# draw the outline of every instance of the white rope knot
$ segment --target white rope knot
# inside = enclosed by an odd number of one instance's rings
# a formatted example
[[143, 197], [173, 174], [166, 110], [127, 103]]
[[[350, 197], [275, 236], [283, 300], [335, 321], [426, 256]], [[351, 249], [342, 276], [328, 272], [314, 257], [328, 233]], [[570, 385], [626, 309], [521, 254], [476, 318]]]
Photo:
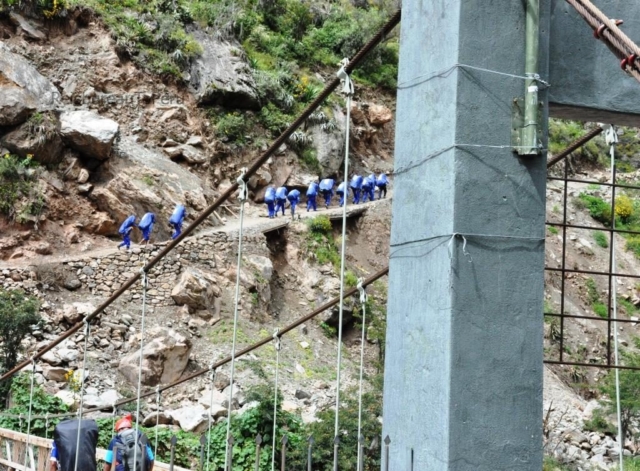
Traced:
[[279, 329], [276, 329], [273, 335], [274, 345], [276, 350], [279, 351], [281, 348], [281, 338], [279, 334]]
[[239, 190], [238, 199], [242, 202], [246, 201], [248, 198], [248, 189], [247, 184], [244, 178], [247, 171], [248, 170], [244, 167], [241, 171], [241, 175], [237, 178], [236, 182], [237, 182], [239, 186]]
[[349, 58], [344, 58], [339, 64], [340, 68], [337, 74], [338, 78], [343, 81], [343, 87], [342, 91], [345, 95], [352, 96], [354, 93], [354, 86], [352, 81], [346, 70], [345, 70], [349, 63]]
[[357, 288], [360, 294], [360, 303], [364, 305], [367, 301], [367, 294], [365, 288], [363, 284], [364, 283], [364, 279], [359, 277], [357, 285]]
[[142, 286], [144, 289], [148, 288], [148, 280], [147, 273], [144, 266], [140, 269], [141, 278], [141, 282]]
[[605, 140], [608, 145], [612, 146], [618, 143], [618, 135], [616, 130], [614, 126], [610, 124], [600, 124], [604, 131]]
[[216, 370], [214, 367], [214, 363], [212, 363], [209, 365], [210, 379], [212, 381], [213, 381], [215, 377]]
[[473, 261], [471, 256], [467, 250], [466, 251], [467, 240], [465, 236], [459, 233], [453, 233], [448, 244], [448, 248], [450, 257], [452, 256], [451, 247], [455, 238], [460, 236], [463, 240], [463, 245], [462, 249], [463, 253], [464, 256], [469, 257], [469, 261], [470, 263]]

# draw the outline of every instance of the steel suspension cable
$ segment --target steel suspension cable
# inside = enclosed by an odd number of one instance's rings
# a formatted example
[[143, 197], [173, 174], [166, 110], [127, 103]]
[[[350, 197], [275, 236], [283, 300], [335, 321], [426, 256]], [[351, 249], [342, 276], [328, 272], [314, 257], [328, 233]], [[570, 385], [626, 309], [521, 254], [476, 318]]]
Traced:
[[[142, 377], [142, 371], [144, 351], [145, 322], [146, 314], [146, 303], [148, 283], [148, 277], [144, 267], [141, 269], [142, 275], [142, 288], [143, 292], [142, 301], [141, 326], [140, 339], [140, 350], [138, 374], [137, 394], [136, 403], [136, 423], [135, 428], [136, 432], [135, 443], [137, 443], [138, 439], [140, 420], [141, 397]], [[134, 446], [134, 455], [133, 459], [134, 467], [137, 462], [137, 458], [138, 446]]]
[[[618, 332], [617, 323], [617, 279], [615, 275], [612, 275], [611, 292], [611, 298], [614, 338], [614, 354], [615, 376], [616, 398], [616, 408], [618, 424], [619, 460], [620, 471], [624, 471], [624, 438], [622, 430], [621, 409], [620, 386], [619, 370], [617, 367], [619, 363]], [[615, 185], [616, 174], [615, 169], [615, 148], [618, 138], [615, 128], [610, 125], [605, 134], [606, 140], [610, 147], [611, 175], [612, 184]], [[615, 232], [611, 232], [611, 249], [612, 265], [615, 272], [616, 262], [615, 237]], [[615, 211], [614, 186], [612, 189], [612, 229], [615, 230], [616, 218]]]
[[242, 262], [243, 234], [244, 212], [244, 207], [248, 197], [248, 190], [245, 178], [246, 169], [243, 169], [241, 176], [237, 179], [237, 183], [240, 187], [238, 198], [240, 202], [239, 220], [240, 219], [239, 231], [237, 267], [235, 291], [234, 312], [233, 334], [230, 373], [230, 380], [228, 406], [225, 457], [224, 471], [229, 471], [228, 466], [228, 462], [230, 454], [232, 455], [233, 450], [229, 451], [231, 434], [231, 422], [232, 402], [234, 390], [234, 379], [236, 355], [237, 332], [240, 295], [240, 282]]
[[208, 420], [207, 443], [207, 454], [206, 471], [209, 471], [210, 461], [211, 439], [211, 432], [212, 424], [213, 420], [212, 415], [214, 388], [216, 375], [216, 369], [214, 368], [212, 363], [210, 366], [210, 395]]
[[156, 423], [155, 427], [154, 450], [154, 457], [157, 456], [157, 452], [159, 435], [159, 425], [161, 402], [161, 394], [160, 389], [158, 384], [156, 387]]
[[271, 470], [275, 471], [276, 440], [277, 430], [277, 416], [278, 394], [278, 380], [280, 359], [281, 341], [278, 330], [277, 329], [273, 336], [275, 350], [276, 352], [276, 365], [275, 369], [274, 392], [274, 400], [273, 423], [272, 452], [272, 461]]
[[30, 442], [31, 425], [32, 413], [33, 400], [34, 390], [34, 382], [36, 371], [36, 365], [35, 360], [32, 360], [32, 372], [30, 380], [30, 388], [29, 403], [27, 423], [27, 438], [25, 448], [25, 454], [24, 465], [26, 470], [28, 467], [28, 457]]
[[[340, 84], [340, 80], [335, 77], [319, 94], [298, 117], [272, 144], [260, 157], [255, 160], [245, 173], [246, 180], [258, 171], [294, 132], [301, 125], [306, 121], [309, 117]], [[219, 207], [232, 196], [239, 187], [237, 181], [220, 195], [218, 199], [207, 208], [175, 239], [171, 242], [144, 266], [144, 271], [147, 272], [157, 264], [212, 214]], [[401, 11], [397, 10], [392, 16], [360, 50], [351, 60], [345, 68], [346, 73], [350, 73], [366, 56], [375, 46], [385, 39], [400, 21]], [[140, 273], [136, 273], [88, 316], [88, 320], [92, 320], [97, 317], [108, 307], [131, 287], [140, 277]], [[32, 358], [36, 360], [79, 330], [83, 325], [79, 323], [66, 331], [53, 341], [35, 353]], [[29, 364], [29, 359], [20, 363], [0, 377], [1, 382], [14, 375]]]
[[360, 359], [358, 409], [358, 430], [357, 434], [358, 442], [357, 465], [357, 471], [363, 471], [364, 467], [364, 458], [362, 452], [362, 441], [364, 438], [362, 432], [362, 405], [363, 385], [364, 363], [364, 353], [366, 325], [366, 308], [367, 296], [362, 278], [359, 278], [357, 287], [360, 293], [360, 302], [362, 310], [362, 325], [361, 340]]
[[80, 449], [80, 438], [82, 426], [82, 420], [84, 405], [84, 395], [85, 377], [87, 356], [88, 344], [88, 340], [90, 336], [91, 329], [91, 325], [89, 320], [86, 317], [84, 321], [85, 322], [83, 362], [79, 380], [81, 384], [80, 389], [80, 406], [78, 412], [78, 421], [76, 441], [76, 449], [75, 456], [74, 471], [78, 471], [78, 461]]
[[334, 471], [338, 470], [339, 425], [340, 409], [340, 398], [341, 376], [343, 320], [344, 302], [345, 270], [347, 213], [348, 199], [349, 163], [350, 123], [350, 119], [351, 99], [354, 93], [354, 89], [353, 84], [346, 70], [348, 63], [348, 59], [343, 59], [342, 66], [337, 75], [344, 81], [344, 85], [343, 92], [347, 95], [345, 125], [346, 129], [345, 138], [344, 173], [345, 190], [346, 196], [344, 199], [342, 219], [341, 259], [340, 266], [340, 294], [338, 324], [337, 354], [336, 377], [336, 392], [334, 434]]

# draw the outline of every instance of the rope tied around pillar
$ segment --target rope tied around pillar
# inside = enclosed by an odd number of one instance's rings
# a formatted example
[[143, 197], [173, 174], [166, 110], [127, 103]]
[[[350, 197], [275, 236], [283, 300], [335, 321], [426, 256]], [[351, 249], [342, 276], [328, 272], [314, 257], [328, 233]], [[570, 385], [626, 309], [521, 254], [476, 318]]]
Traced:
[[368, 298], [364, 285], [364, 278], [358, 278], [357, 288], [359, 292], [362, 315], [361, 323], [362, 323], [361, 339], [360, 358], [359, 384], [358, 407], [358, 428], [357, 435], [358, 439], [357, 462], [357, 471], [362, 471], [364, 467], [363, 445], [364, 439], [362, 432], [363, 381], [364, 371], [364, 349], [366, 337], [366, 305]]

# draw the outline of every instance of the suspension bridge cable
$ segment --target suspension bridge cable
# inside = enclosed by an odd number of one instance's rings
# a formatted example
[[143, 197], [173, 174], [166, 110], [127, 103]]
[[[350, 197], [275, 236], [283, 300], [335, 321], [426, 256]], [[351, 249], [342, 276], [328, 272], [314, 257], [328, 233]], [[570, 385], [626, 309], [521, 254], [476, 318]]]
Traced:
[[[246, 171], [244, 178], [248, 179], [257, 172], [286, 141], [309, 117], [340, 84], [340, 79], [336, 77], [330, 82], [296, 119]], [[207, 208], [175, 239], [171, 242], [144, 266], [144, 271], [147, 272], [157, 264], [201, 224], [219, 207], [232, 196], [239, 187], [237, 181], [220, 195], [218, 199]], [[384, 40], [400, 21], [401, 11], [397, 10], [391, 17], [378, 31], [369, 42], [362, 47], [345, 68], [346, 73], [353, 71], [374, 47]], [[108, 307], [140, 279], [140, 273], [136, 273], [86, 318], [90, 321], [97, 317]], [[53, 341], [35, 353], [32, 358], [37, 359], [75, 333], [82, 327], [82, 323], [78, 323], [66, 331]], [[10, 378], [29, 364], [30, 360], [25, 360], [1, 376], [0, 382]]]
[[34, 392], [34, 381], [36, 373], [36, 365], [35, 360], [32, 360], [32, 372], [30, 380], [30, 390], [29, 401], [27, 429], [27, 436], [25, 448], [25, 454], [24, 465], [26, 470], [28, 467], [28, 455], [30, 443], [31, 426], [32, 414], [33, 398]]
[[230, 380], [227, 421], [225, 462], [224, 471], [228, 469], [228, 458], [233, 452], [229, 452], [231, 432], [231, 422], [232, 402], [234, 390], [234, 381], [238, 320], [240, 296], [240, 284], [242, 261], [243, 237], [244, 209], [248, 196], [248, 190], [245, 178], [246, 169], [242, 169], [242, 172], [236, 183], [240, 186], [238, 197], [240, 203], [239, 218], [240, 219], [239, 232], [236, 281], [235, 288], [234, 313], [232, 349], [230, 371]]
[[349, 61], [345, 58], [342, 62], [342, 66], [336, 75], [344, 82], [343, 91], [347, 97], [346, 107], [345, 126], [346, 130], [345, 135], [344, 174], [343, 180], [345, 184], [345, 197], [343, 198], [342, 229], [341, 251], [340, 274], [340, 286], [338, 326], [337, 353], [336, 378], [336, 398], [334, 432], [335, 443], [334, 460], [334, 470], [337, 471], [337, 467], [339, 439], [340, 394], [341, 378], [342, 346], [344, 300], [345, 272], [346, 240], [347, 214], [348, 199], [349, 163], [350, 121], [351, 100], [354, 93], [354, 87], [349, 75], [345, 69], [348, 65]]
[[278, 386], [281, 343], [281, 338], [277, 329], [273, 336], [275, 350], [276, 356], [275, 377], [274, 384], [274, 401], [273, 424], [272, 451], [272, 461], [271, 470], [275, 471], [276, 440], [277, 430], [277, 416], [278, 394]]
[[[619, 460], [619, 467], [620, 471], [624, 471], [624, 445], [624, 438], [622, 430], [621, 409], [620, 386], [619, 369], [615, 368], [616, 408], [618, 424]], [[612, 314], [614, 335], [614, 365], [617, 367], [619, 363], [619, 357], [617, 319], [617, 278], [612, 274], [611, 293]], [[616, 176], [615, 167], [615, 147], [618, 141], [616, 129], [611, 125], [605, 130], [605, 138], [610, 147], [611, 175], [612, 184], [615, 185]], [[615, 232], [611, 232], [611, 262], [614, 272], [616, 265]], [[615, 186], [612, 189], [612, 229], [615, 230], [615, 188]]]
[[364, 460], [361, 440], [363, 439], [362, 432], [362, 404], [363, 384], [364, 362], [364, 352], [366, 325], [366, 308], [367, 296], [363, 282], [364, 281], [361, 277], [358, 281], [357, 287], [360, 293], [360, 302], [362, 310], [362, 317], [361, 321], [362, 325], [361, 339], [360, 360], [359, 383], [358, 420], [358, 430], [357, 435], [358, 441], [357, 466], [356, 471], [363, 471], [364, 467]]
[[211, 432], [213, 420], [212, 416], [214, 388], [216, 375], [216, 371], [212, 363], [210, 366], [210, 394], [209, 409], [208, 420], [207, 443], [207, 452], [206, 471], [209, 471], [210, 461], [211, 439]]
[[[136, 423], [135, 427], [136, 433], [136, 442], [137, 444], [140, 422], [141, 395], [142, 379], [142, 371], [144, 352], [145, 321], [146, 313], [146, 303], [148, 283], [148, 277], [144, 267], [141, 269], [142, 277], [142, 288], [143, 292], [142, 299], [141, 327], [140, 332], [140, 350], [138, 374], [137, 394], [136, 403]], [[133, 464], [137, 463], [137, 458], [138, 446], [134, 446], [134, 455]]]
[[82, 426], [82, 420], [84, 405], [84, 394], [85, 378], [88, 344], [88, 340], [90, 336], [91, 326], [89, 319], [85, 318], [84, 345], [82, 368], [80, 372], [80, 405], [78, 411], [78, 421], [76, 437], [76, 449], [75, 456], [74, 471], [78, 471], [78, 462], [80, 447], [80, 438]]
[[[339, 303], [339, 297], [335, 297], [313, 311], [288, 325], [280, 330], [280, 335], [282, 336], [319, 315], [323, 312], [333, 307]], [[174, 382], [161, 387], [159, 391], [163, 392], [185, 383], [203, 375], [211, 370], [208, 368], [204, 368]], [[272, 336], [268, 336], [238, 351], [235, 355], [236, 359], [249, 353], [267, 344], [273, 340]], [[367, 286], [387, 275], [390, 267], [386, 266], [363, 281], [363, 286]], [[120, 399], [113, 404], [112, 408], [120, 407], [136, 400], [136, 398]], [[220, 368], [231, 361], [231, 355], [213, 364], [213, 368]], [[357, 286], [344, 292], [343, 298], [348, 298], [358, 293]], [[70, 417], [76, 414], [71, 413], [64, 413], [62, 414], [49, 414], [48, 418], [59, 418]], [[151, 397], [157, 389], [152, 389], [141, 394], [141, 398]], [[104, 406], [100, 407], [96, 407], [86, 410], [85, 414], [105, 410]], [[0, 416], [15, 418], [21, 418], [22, 414], [18, 415], [0, 413]], [[33, 419], [44, 419], [45, 416], [34, 416]]]
[[565, 158], [573, 152], [584, 145], [589, 142], [594, 138], [602, 133], [604, 129], [600, 125], [587, 134], [573, 142], [563, 150], [556, 155], [551, 158], [547, 163], [547, 169], [553, 166]]

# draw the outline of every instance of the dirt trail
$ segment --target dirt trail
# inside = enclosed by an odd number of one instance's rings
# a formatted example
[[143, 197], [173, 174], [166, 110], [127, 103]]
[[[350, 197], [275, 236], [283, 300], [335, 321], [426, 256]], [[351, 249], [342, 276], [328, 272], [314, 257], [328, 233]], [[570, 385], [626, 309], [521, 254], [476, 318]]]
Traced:
[[[61, 253], [50, 255], [42, 255], [36, 258], [18, 259], [0, 262], [0, 270], [7, 269], [23, 268], [35, 265], [79, 261], [94, 258], [103, 258], [118, 252], [117, 246], [118, 242], [114, 242], [109, 245], [78, 253]], [[266, 209], [264, 205], [248, 205], [246, 209], [243, 231], [250, 232], [268, 232], [289, 223], [291, 219], [290, 210], [286, 209], [286, 217], [281, 215], [273, 219], [269, 219], [266, 215]], [[240, 230], [240, 219], [227, 220], [225, 225], [205, 229], [200, 231], [196, 230], [195, 234], [185, 239], [187, 240], [204, 235], [216, 233], [224, 233], [231, 234]], [[342, 216], [342, 208], [336, 205], [326, 209], [318, 204], [318, 212], [306, 212], [305, 206], [302, 202], [298, 207], [297, 217], [303, 220], [323, 213], [333, 219]], [[378, 200], [357, 205], [350, 204], [347, 206], [348, 216], [376, 206], [381, 201], [388, 200]], [[171, 241], [163, 241], [152, 245], [148, 247], [164, 247]], [[145, 247], [139, 244], [132, 244], [133, 249]], [[391, 191], [386, 199], [391, 200]], [[334, 199], [334, 204], [338, 201]]]

